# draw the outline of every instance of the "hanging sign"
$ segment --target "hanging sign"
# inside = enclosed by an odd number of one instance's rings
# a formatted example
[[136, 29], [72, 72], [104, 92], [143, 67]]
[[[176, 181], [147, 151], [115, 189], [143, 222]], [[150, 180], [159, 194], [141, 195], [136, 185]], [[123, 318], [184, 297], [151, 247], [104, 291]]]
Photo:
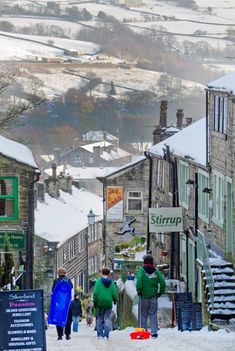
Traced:
[[110, 187], [112, 186], [106, 188], [106, 220], [108, 221], [119, 222], [123, 221], [123, 206], [124, 192], [123, 187]]
[[172, 207], [170, 208], [163, 207], [159, 208], [150, 208], [149, 211], [149, 228], [150, 232], [157, 232], [155, 233], [164, 232], [178, 232], [183, 231], [183, 222], [182, 207]]

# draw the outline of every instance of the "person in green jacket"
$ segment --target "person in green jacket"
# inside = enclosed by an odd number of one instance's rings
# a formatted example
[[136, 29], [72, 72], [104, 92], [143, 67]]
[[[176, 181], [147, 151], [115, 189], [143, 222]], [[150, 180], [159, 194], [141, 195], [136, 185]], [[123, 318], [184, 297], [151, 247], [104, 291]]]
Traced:
[[158, 298], [164, 293], [166, 285], [165, 280], [163, 275], [160, 271], [156, 269], [154, 265], [153, 258], [151, 255], [147, 255], [144, 257], [143, 266], [137, 271], [136, 284], [137, 293], [140, 298], [140, 326], [147, 330], [147, 321], [149, 316], [150, 324], [151, 335], [154, 339], [158, 337], [158, 320], [157, 316], [158, 306]]
[[115, 284], [111, 278], [109, 277], [110, 271], [108, 268], [102, 268], [102, 275], [96, 282], [94, 287], [93, 296], [93, 303], [96, 310], [96, 319], [97, 335], [98, 339], [104, 338], [109, 339], [109, 335], [111, 326], [111, 315], [113, 303], [116, 304], [118, 297], [117, 289]]

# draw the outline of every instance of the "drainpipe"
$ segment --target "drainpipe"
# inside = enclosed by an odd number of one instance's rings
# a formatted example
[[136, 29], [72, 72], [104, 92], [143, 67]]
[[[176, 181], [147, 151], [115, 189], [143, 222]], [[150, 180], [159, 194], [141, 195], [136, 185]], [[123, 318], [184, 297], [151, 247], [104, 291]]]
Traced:
[[[180, 275], [180, 266], [179, 243], [179, 239], [180, 235], [179, 232], [176, 232], [171, 234], [171, 247], [170, 268], [170, 279], [175, 279], [173, 278], [179, 279]], [[169, 164], [171, 168], [172, 190], [172, 207], [178, 207], [179, 205], [178, 190], [178, 185], [177, 164], [177, 159], [172, 160], [171, 158], [169, 145], [165, 145], [166, 149], [164, 149], [164, 157], [165, 159]]]
[[[152, 172], [153, 164], [152, 159], [150, 155], [151, 154], [146, 151], [145, 150], [144, 155], [149, 161], [149, 181], [148, 198], [148, 209], [151, 208], [152, 202]], [[150, 250], [150, 240], [149, 223], [149, 218], [147, 220], [147, 239], [146, 248], [146, 252], [147, 254]], [[148, 215], [149, 217], [149, 212], [148, 211]]]
[[208, 91], [206, 91], [206, 164], [208, 167], [209, 163], [210, 156], [209, 145], [209, 98], [208, 94], [209, 95]]

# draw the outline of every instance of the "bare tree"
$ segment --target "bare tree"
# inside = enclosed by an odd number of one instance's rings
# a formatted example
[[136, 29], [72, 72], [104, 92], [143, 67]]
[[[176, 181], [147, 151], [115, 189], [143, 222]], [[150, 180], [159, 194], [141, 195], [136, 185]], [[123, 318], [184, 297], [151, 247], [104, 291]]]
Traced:
[[38, 90], [37, 86], [35, 86], [33, 82], [28, 89], [29, 92], [25, 92], [23, 88], [18, 94], [15, 94], [14, 90], [23, 74], [22, 70], [15, 68], [9, 69], [6, 65], [0, 67], [0, 129], [8, 128], [14, 123], [23, 117], [26, 113], [30, 111], [34, 108], [40, 105], [45, 101], [45, 97], [43, 93]]

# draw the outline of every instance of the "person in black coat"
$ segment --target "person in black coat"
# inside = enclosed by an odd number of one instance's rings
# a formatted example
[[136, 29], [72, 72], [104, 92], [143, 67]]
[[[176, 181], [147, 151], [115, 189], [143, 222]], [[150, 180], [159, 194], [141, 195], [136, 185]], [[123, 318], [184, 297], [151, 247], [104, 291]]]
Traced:
[[[72, 317], [71, 304], [70, 306], [66, 324], [65, 328], [61, 326], [56, 326], [58, 338], [58, 340], [62, 340], [64, 334], [66, 335], [66, 339], [68, 340], [71, 339], [70, 334], [71, 336], [71, 331]], [[67, 280], [71, 287], [72, 290], [73, 286], [73, 285], [71, 281], [67, 276], [66, 278], [66, 269], [62, 267], [58, 269], [58, 278], [56, 278], [53, 282], [52, 289], [52, 293], [55, 288], [55, 287], [59, 282], [63, 280]]]
[[71, 303], [70, 307], [72, 316], [73, 326], [73, 332], [78, 332], [78, 330], [80, 318], [82, 318], [82, 309], [81, 302], [79, 298], [79, 295], [75, 293], [73, 301]]

